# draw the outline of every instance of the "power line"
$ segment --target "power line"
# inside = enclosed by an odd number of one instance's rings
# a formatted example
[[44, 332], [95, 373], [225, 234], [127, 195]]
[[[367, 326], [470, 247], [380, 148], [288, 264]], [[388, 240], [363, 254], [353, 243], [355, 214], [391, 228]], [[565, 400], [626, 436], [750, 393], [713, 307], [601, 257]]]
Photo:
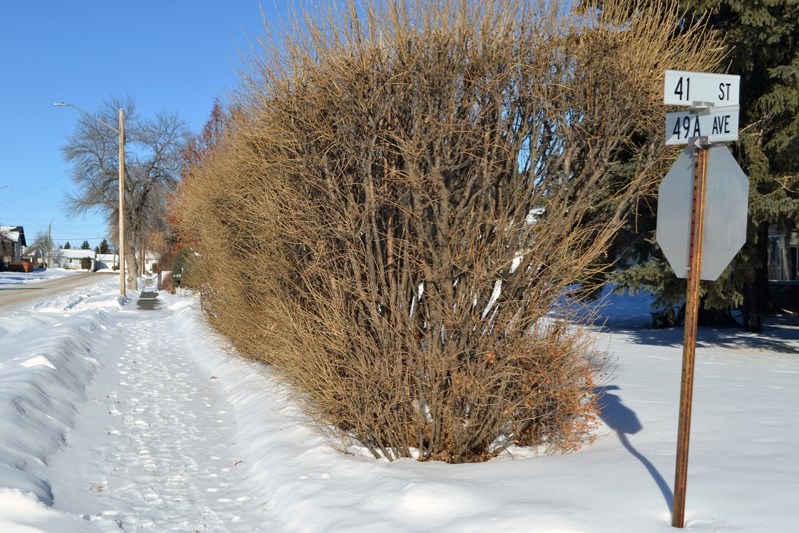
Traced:
[[14, 198], [6, 198], [5, 201], [17, 201], [29, 198], [37, 195], [43, 191], [47, 189], [65, 177], [62, 175], [43, 187], [29, 194], [22, 196]]

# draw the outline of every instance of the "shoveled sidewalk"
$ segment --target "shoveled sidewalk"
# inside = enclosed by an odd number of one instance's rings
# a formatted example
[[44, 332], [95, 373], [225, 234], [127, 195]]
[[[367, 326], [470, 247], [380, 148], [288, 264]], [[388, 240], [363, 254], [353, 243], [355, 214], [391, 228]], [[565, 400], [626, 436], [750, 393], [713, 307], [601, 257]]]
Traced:
[[159, 309], [160, 302], [158, 299], [158, 278], [154, 276], [152, 277], [147, 276], [138, 278], [137, 283], [140, 291], [140, 295], [137, 304], [138, 308], [144, 310], [154, 310]]

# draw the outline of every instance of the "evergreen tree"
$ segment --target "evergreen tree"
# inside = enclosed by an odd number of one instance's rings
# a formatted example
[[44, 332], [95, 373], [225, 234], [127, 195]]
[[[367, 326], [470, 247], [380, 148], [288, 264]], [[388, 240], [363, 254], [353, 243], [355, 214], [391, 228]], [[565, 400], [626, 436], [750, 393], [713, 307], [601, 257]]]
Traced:
[[[740, 141], [733, 148], [739, 162], [750, 179], [749, 227], [746, 245], [717, 282], [702, 282], [704, 312], [721, 309], [721, 316], [728, 319], [730, 308], [741, 306], [744, 312], [744, 327], [752, 332], [761, 329], [761, 313], [775, 310], [768, 291], [768, 236], [770, 226], [792, 231], [799, 227], [799, 15], [799, 0], [767, 0], [756, 2], [745, 0], [687, 0], [682, 3], [689, 13], [688, 24], [705, 15], [710, 26], [720, 32], [730, 49], [728, 73], [741, 75]], [[621, 241], [629, 242], [622, 255], [622, 264], [635, 264], [615, 277], [621, 285], [630, 288], [642, 287], [652, 291], [666, 308], [681, 302], [686, 284], [676, 278], [654, 242], [656, 199], [643, 200], [638, 215]], [[631, 237], [637, 232], [640, 238]]]
[[63, 246], [63, 249], [71, 249], [71, 245], [68, 240]]
[[98, 253], [102, 254], [106, 254], [110, 253], [110, 246], [107, 240], [104, 238], [101, 242], [98, 248]]
[[84, 250], [90, 250], [91, 248], [87, 240], [84, 240], [82, 244], [81, 245], [81, 249]]

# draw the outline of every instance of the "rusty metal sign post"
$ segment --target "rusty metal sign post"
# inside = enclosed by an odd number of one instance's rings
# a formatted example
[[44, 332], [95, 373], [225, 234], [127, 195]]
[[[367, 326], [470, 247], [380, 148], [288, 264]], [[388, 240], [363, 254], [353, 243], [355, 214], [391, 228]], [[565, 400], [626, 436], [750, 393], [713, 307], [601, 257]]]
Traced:
[[[716, 280], [745, 241], [748, 194], [748, 180], [726, 148], [712, 143], [735, 141], [738, 137], [739, 76], [667, 70], [664, 79], [664, 104], [689, 107], [689, 111], [666, 114], [665, 136], [667, 145], [689, 145], [670, 169], [660, 186], [657, 222], [657, 241], [677, 276], [687, 279], [683, 352], [674, 490], [672, 512], [672, 527], [684, 528], [689, 447], [700, 290], [700, 280]], [[703, 258], [703, 247], [707, 256]]]
[[748, 179], [726, 147], [722, 145], [709, 145], [707, 138], [701, 137], [686, 148], [674, 163], [660, 185], [657, 221], [657, 241], [678, 278], [687, 279], [685, 322], [677, 446], [677, 457], [672, 511], [673, 527], [683, 528], [689, 439], [691, 419], [693, 382], [700, 294], [700, 280], [716, 281], [746, 240], [748, 193]]
[[677, 452], [672, 515], [672, 526], [679, 528], [684, 527], [685, 497], [686, 492], [694, 373], [698, 318], [699, 294], [704, 226], [705, 197], [707, 174], [707, 156], [705, 147], [699, 146], [696, 153], [692, 197], [691, 222], [688, 262], [688, 269], [682, 367], [677, 444]]

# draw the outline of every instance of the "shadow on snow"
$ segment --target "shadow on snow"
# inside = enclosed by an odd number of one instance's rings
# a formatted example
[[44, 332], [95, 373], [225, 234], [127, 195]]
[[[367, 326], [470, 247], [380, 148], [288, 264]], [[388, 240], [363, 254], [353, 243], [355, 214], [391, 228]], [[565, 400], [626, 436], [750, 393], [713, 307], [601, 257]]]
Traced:
[[614, 431], [627, 451], [642, 463], [654, 480], [660, 491], [670, 512], [672, 511], [673, 497], [673, 492], [666, 481], [654, 465], [630, 443], [628, 435], [633, 435], [641, 431], [643, 427], [634, 411], [624, 405], [620, 397], [607, 391], [619, 390], [619, 386], [609, 386], [597, 387], [594, 391], [599, 397], [600, 417], [607, 426]]

